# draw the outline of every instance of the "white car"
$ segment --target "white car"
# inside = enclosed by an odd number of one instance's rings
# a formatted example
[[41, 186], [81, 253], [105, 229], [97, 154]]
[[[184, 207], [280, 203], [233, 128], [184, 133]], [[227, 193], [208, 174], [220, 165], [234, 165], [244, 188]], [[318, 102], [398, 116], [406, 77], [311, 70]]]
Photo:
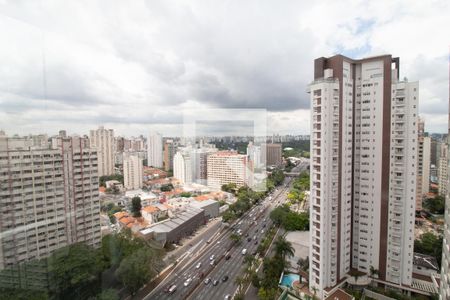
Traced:
[[185, 288], [186, 287], [192, 282], [192, 278], [189, 277], [184, 283]]
[[196, 269], [199, 269], [201, 266], [201, 262], [200, 262], [196, 265]]
[[215, 255], [213, 253], [210, 257], [210, 259], [211, 261], [215, 259]]

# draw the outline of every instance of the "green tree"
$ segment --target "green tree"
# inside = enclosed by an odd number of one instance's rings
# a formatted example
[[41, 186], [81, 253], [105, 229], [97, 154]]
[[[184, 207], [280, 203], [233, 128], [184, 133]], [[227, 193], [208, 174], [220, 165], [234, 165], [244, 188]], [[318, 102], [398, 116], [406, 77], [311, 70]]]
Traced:
[[163, 192], [167, 192], [173, 190], [174, 188], [172, 184], [170, 182], [169, 184], [165, 184], [161, 186], [160, 190]]
[[131, 210], [134, 217], [141, 217], [141, 211], [142, 207], [141, 202], [141, 198], [137, 196], [132, 198], [132, 203]]
[[103, 268], [101, 262], [100, 257], [93, 248], [83, 243], [77, 243], [56, 250], [48, 259], [49, 265], [49, 271], [52, 293], [56, 295], [56, 298], [63, 299], [73, 299], [86, 298], [95, 295], [99, 287], [101, 273]]
[[192, 196], [193, 195], [189, 192], [182, 192], [180, 195], [180, 197], [188, 198]]
[[276, 256], [280, 256], [282, 260], [285, 260], [286, 256], [293, 256], [295, 252], [294, 248], [290, 242], [286, 240], [284, 236], [279, 236], [275, 242], [274, 245]]
[[99, 300], [119, 300], [120, 298], [117, 291], [113, 289], [107, 289], [105, 290], [104, 290], [98, 295], [96, 299]]
[[428, 255], [435, 257], [440, 267], [441, 263], [442, 253], [443, 237], [441, 236], [437, 236], [432, 233], [428, 232], [421, 235], [420, 239], [414, 241], [414, 252], [416, 252]]
[[235, 244], [239, 244], [241, 241], [241, 236], [237, 234], [234, 233], [230, 235], [230, 240], [234, 242]]
[[159, 273], [163, 269], [162, 255], [156, 251], [152, 251], [149, 249], [141, 248], [131, 255], [126, 257], [121, 263], [119, 267], [116, 271], [116, 275], [128, 289], [131, 293], [133, 295], [151, 279]]
[[439, 195], [434, 198], [430, 199], [427, 199], [424, 203], [424, 205], [431, 213], [436, 214], [444, 214], [445, 208], [445, 199], [444, 197]]

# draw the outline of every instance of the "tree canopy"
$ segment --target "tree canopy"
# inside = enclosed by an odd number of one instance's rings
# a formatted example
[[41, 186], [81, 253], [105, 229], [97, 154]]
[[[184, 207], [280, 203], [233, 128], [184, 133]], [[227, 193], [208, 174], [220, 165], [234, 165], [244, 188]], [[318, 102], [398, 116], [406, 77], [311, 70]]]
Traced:
[[141, 217], [141, 211], [142, 207], [141, 202], [141, 198], [137, 196], [135, 197], [133, 197], [132, 200], [131, 210], [134, 217]]

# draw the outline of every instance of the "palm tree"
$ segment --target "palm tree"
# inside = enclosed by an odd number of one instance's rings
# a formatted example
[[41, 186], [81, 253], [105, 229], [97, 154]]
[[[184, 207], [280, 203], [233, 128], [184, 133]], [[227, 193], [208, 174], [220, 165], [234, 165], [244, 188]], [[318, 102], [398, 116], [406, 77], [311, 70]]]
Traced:
[[244, 277], [238, 276], [237, 276], [234, 281], [235, 284], [238, 285], [239, 291], [238, 293], [241, 293], [243, 289], [245, 282], [246, 284], [246, 279]]
[[289, 256], [289, 257], [294, 255], [295, 251], [290, 242], [286, 240], [284, 236], [279, 236], [275, 242], [274, 244], [275, 248], [276, 255], [280, 257], [284, 260], [287, 257], [285, 256]]

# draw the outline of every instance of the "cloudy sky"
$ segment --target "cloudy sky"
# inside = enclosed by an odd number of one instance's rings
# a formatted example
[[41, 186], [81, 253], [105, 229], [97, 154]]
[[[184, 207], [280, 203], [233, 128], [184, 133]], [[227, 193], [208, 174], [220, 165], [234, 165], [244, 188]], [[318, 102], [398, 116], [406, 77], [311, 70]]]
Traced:
[[9, 134], [44, 133], [54, 134], [60, 129], [82, 134], [100, 125], [115, 129], [117, 134], [136, 135], [156, 130], [166, 135], [179, 135], [183, 110], [202, 108], [264, 108], [268, 110], [268, 131], [283, 134], [305, 134], [309, 132], [309, 103], [306, 88], [312, 77], [314, 58], [341, 53], [355, 58], [388, 53], [401, 58], [401, 76], [420, 83], [420, 112], [426, 121], [426, 131], [443, 132], [447, 130], [449, 55], [450, 1], [340, 1], [225, 1], [138, 1], [79, 1], [37, 1], [0, 0], [0, 128]]

